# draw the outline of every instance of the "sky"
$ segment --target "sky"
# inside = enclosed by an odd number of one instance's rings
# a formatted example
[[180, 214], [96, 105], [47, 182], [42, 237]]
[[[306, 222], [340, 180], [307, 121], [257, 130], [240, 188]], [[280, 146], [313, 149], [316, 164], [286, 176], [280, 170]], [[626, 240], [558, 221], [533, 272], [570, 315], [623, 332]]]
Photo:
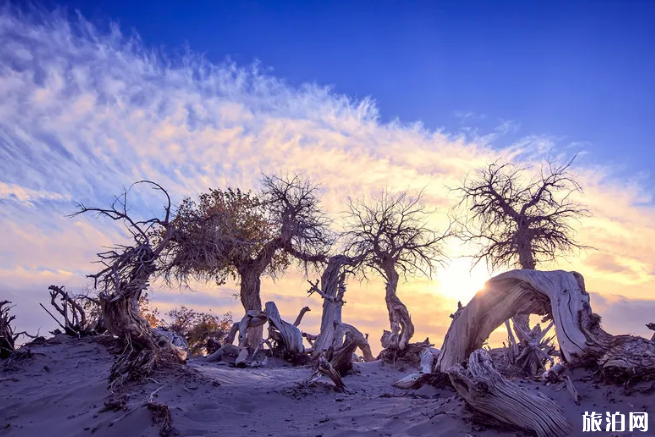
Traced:
[[[78, 201], [104, 206], [128, 184], [147, 177], [167, 187], [176, 202], [215, 187], [257, 188], [259, 172], [299, 171], [321, 184], [325, 207], [338, 224], [346, 196], [370, 196], [384, 188], [425, 190], [427, 204], [438, 211], [432, 219], [434, 228], [445, 226], [445, 212], [458, 201], [450, 190], [471, 171], [499, 158], [536, 165], [549, 154], [566, 160], [577, 153], [574, 170], [593, 216], [576, 225], [579, 242], [596, 247], [541, 268], [575, 270], [585, 275], [594, 306], [609, 332], [647, 334], [644, 324], [653, 321], [655, 273], [655, 216], [651, 150], [655, 61], [648, 53], [655, 41], [655, 5], [651, 2], [483, 2], [324, 2], [198, 2], [192, 9], [177, 2], [47, 2], [27, 6], [0, 2], [0, 206], [0, 223], [6, 234], [0, 241], [0, 297], [14, 301], [19, 329], [52, 329], [54, 325], [37, 304], [47, 302], [47, 285], [64, 285], [76, 293], [89, 284], [84, 276], [95, 271], [94, 256], [101, 248], [125, 241], [125, 235], [115, 225], [89, 217], [67, 218]], [[428, 336], [439, 346], [458, 300], [466, 303], [490, 275], [482, 266], [469, 273], [470, 261], [457, 257], [466, 250], [452, 242], [448, 249], [453, 259], [431, 279], [411, 277], [398, 291], [411, 312], [419, 341]], [[163, 311], [182, 304], [221, 313], [229, 310], [241, 317], [234, 285], [194, 284], [193, 290], [167, 289], [155, 282], [152, 299]], [[368, 282], [350, 281], [344, 319], [377, 339], [386, 325], [383, 286], [375, 277]], [[293, 269], [282, 279], [264, 282], [263, 299], [276, 301], [284, 317], [291, 320], [305, 304], [315, 309], [305, 317], [303, 330], [317, 330], [321, 303], [307, 295], [306, 278]], [[136, 214], [161, 214], [161, 199], [148, 192], [135, 192], [132, 198]]]

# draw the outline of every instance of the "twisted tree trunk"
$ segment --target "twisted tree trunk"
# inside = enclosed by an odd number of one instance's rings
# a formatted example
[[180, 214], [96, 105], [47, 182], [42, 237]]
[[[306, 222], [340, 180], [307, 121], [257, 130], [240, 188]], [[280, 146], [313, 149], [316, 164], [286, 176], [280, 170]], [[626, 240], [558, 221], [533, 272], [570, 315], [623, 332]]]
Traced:
[[323, 299], [322, 312], [320, 331], [316, 339], [313, 344], [313, 357], [317, 357], [331, 349], [334, 350], [339, 348], [343, 342], [343, 331], [340, 330], [342, 308], [343, 304], [343, 296], [345, 292], [345, 287], [339, 287], [344, 278], [342, 270], [344, 265], [347, 261], [348, 257], [342, 255], [330, 257], [328, 264], [321, 277], [321, 285], [320, 290], [313, 289], [313, 291], [319, 291]]
[[[518, 245], [519, 263], [522, 269], [527, 270], [536, 270], [536, 262], [533, 255], [530, 240], [523, 238], [518, 238]], [[511, 319], [515, 328], [515, 332], [519, 342], [519, 344], [528, 341], [527, 333], [531, 332], [530, 323], [530, 313], [526, 314], [517, 314]], [[519, 235], [523, 234], [528, 230], [518, 231]]]
[[[161, 192], [166, 196], [165, 217], [161, 219], [155, 217], [148, 220], [136, 220], [128, 214], [127, 196], [128, 191], [116, 199], [109, 209], [97, 208], [89, 208], [80, 203], [78, 212], [73, 215], [92, 212], [124, 223], [134, 240], [132, 246], [118, 246], [112, 249], [98, 254], [101, 263], [104, 267], [100, 272], [88, 276], [94, 279], [94, 289], [100, 284], [102, 288], [98, 296], [106, 329], [122, 341], [125, 349], [112, 366], [110, 381], [115, 385], [130, 377], [137, 379], [149, 374], [159, 361], [183, 362], [186, 358], [186, 351], [173, 345], [166, 336], [158, 334], [150, 328], [148, 322], [139, 315], [138, 302], [142, 293], [149, 285], [150, 278], [157, 272], [157, 263], [162, 253], [172, 240], [174, 228], [170, 221], [171, 199], [166, 190], [158, 184], [151, 181], [140, 181], [132, 185], [143, 184]], [[63, 306], [63, 316], [67, 319], [67, 305]]]
[[[262, 312], [262, 304], [260, 295], [261, 291], [261, 272], [249, 265], [242, 267], [238, 272], [240, 279], [240, 300], [246, 312], [253, 311]], [[263, 325], [254, 325], [248, 327], [247, 338], [247, 345], [254, 349], [259, 345], [263, 338]]]
[[384, 331], [381, 341], [383, 348], [387, 349], [389, 348], [402, 350], [406, 347], [414, 333], [414, 326], [411, 320], [411, 317], [407, 308], [400, 300], [397, 295], [397, 290], [399, 279], [399, 275], [393, 266], [388, 266], [384, 269], [387, 281], [385, 288], [385, 299], [388, 311], [391, 331]]
[[[325, 356], [329, 361], [335, 352], [342, 349], [344, 345], [344, 336], [350, 332], [354, 337], [356, 344], [361, 350], [366, 361], [374, 361], [367, 339], [353, 326], [342, 323], [342, 309], [344, 302], [343, 298], [346, 290], [345, 283], [346, 273], [343, 268], [358, 264], [362, 259], [339, 255], [329, 257], [327, 265], [321, 277], [320, 289], [317, 284], [311, 283], [313, 287], [309, 290], [309, 294], [318, 293], [323, 299], [323, 307], [320, 332], [313, 340], [313, 349], [312, 356], [315, 360], [320, 356]], [[307, 338], [312, 337], [305, 334]]]
[[[151, 328], [148, 322], [139, 313], [138, 301], [141, 292], [125, 290], [124, 294], [120, 294], [116, 296], [100, 296], [100, 300], [105, 326], [109, 333], [116, 336], [122, 340], [125, 346], [125, 353], [118, 357], [111, 369], [110, 376], [112, 383], [120, 385], [126, 378], [139, 379], [150, 374], [159, 361], [182, 362], [187, 359], [187, 351], [173, 345], [170, 339]], [[132, 288], [129, 283], [126, 288]]]

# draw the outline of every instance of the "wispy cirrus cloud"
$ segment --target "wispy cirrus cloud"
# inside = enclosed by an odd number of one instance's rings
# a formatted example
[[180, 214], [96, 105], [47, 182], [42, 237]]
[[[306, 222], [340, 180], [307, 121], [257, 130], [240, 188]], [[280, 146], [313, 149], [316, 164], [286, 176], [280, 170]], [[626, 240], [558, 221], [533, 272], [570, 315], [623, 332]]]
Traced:
[[[491, 142], [503, 144], [504, 135], [517, 131], [517, 123], [502, 123], [492, 132], [429, 130], [419, 124], [381, 123], [376, 105], [369, 99], [355, 100], [314, 83], [292, 88], [279, 79], [261, 72], [258, 65], [214, 64], [191, 52], [174, 59], [144, 46], [136, 36], [124, 36], [115, 24], [102, 32], [82, 18], [35, 10], [24, 14], [6, 5], [0, 12], [0, 132], [0, 225], [8, 231], [0, 246], [0, 278], [10, 299], [17, 303], [18, 321], [23, 327], [50, 326], [36, 305], [50, 283], [63, 283], [78, 289], [85, 284], [84, 275], [93, 271], [94, 252], [125, 238], [117, 227], [86, 217], [66, 218], [74, 209], [73, 201], [103, 205], [136, 180], [153, 179], [167, 188], [178, 203], [184, 195], [195, 195], [211, 187], [235, 186], [256, 188], [259, 172], [299, 171], [322, 184], [325, 208], [337, 219], [346, 196], [366, 196], [384, 187], [424, 189], [430, 205], [444, 212], [457, 201], [446, 187], [455, 187], [468, 172], [497, 158], [535, 160], [552, 150], [568, 150], [557, 139], [526, 135], [522, 140], [492, 147]], [[598, 248], [601, 255], [621, 256], [621, 265], [639, 272], [639, 281], [624, 282], [603, 266], [604, 260], [578, 256], [560, 264], [589, 275], [589, 284], [600, 294], [611, 292], [646, 300], [654, 279], [640, 272], [655, 271], [655, 252], [648, 242], [655, 238], [655, 211], [642, 202], [648, 196], [642, 185], [613, 179], [608, 169], [581, 166], [578, 173], [594, 216], [580, 225], [579, 240]], [[401, 285], [400, 295], [412, 313], [419, 337], [443, 335], [456, 300], [468, 300], [485, 273], [475, 272], [473, 281], [459, 261], [439, 272], [437, 280], [415, 280]], [[350, 284], [345, 315], [376, 338], [385, 325], [386, 313], [380, 280]], [[306, 297], [305, 282], [297, 271], [276, 282], [264, 282], [264, 299], [278, 298], [283, 316], [291, 318], [306, 304], [316, 308], [307, 318], [307, 331], [317, 330], [320, 304]], [[240, 312], [231, 283], [227, 289], [198, 284], [194, 296], [169, 289], [152, 295], [165, 309], [186, 301], [203, 308]], [[162, 199], [137, 189], [132, 196], [136, 214], [160, 213]], [[620, 327], [623, 312], [605, 319], [612, 326]], [[435, 228], [446, 225], [445, 214], [435, 216]]]

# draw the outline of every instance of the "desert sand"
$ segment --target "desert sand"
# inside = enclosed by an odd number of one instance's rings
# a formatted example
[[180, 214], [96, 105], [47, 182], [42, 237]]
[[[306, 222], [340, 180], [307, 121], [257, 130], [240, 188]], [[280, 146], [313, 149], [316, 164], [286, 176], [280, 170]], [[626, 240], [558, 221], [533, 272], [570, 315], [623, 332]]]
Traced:
[[[295, 366], [278, 359], [271, 359], [261, 368], [235, 368], [222, 363], [210, 363], [201, 357], [190, 359], [187, 364], [159, 370], [143, 382], [128, 384], [121, 389], [122, 395], [112, 394], [108, 387], [108, 373], [115, 357], [109, 352], [117, 347], [107, 335], [79, 339], [59, 334], [42, 343], [23, 346], [31, 351], [31, 357], [5, 365], [0, 374], [0, 435], [9, 437], [48, 436], [96, 436], [119, 437], [160, 435], [162, 424], [146, 405], [148, 401], [168, 405], [171, 415], [171, 435], [186, 436], [222, 435], [229, 436], [464, 436], [524, 436], [525, 432], [494, 427], [477, 423], [475, 414], [452, 389], [425, 385], [419, 389], [396, 389], [391, 384], [416, 369], [381, 362], [355, 363], [354, 373], [345, 377], [347, 393], [338, 393], [327, 378], [309, 386], [305, 384], [313, 372], [310, 366]], [[562, 405], [573, 429], [572, 435], [655, 435], [652, 406], [655, 394], [625, 393], [622, 387], [595, 384], [592, 373], [579, 369], [569, 373], [582, 398], [580, 406], [575, 404], [566, 390], [558, 391], [539, 382], [518, 379], [520, 385], [531, 390], [539, 390]], [[652, 414], [648, 432], [582, 432], [582, 416], [585, 411], [604, 413], [646, 411]]]

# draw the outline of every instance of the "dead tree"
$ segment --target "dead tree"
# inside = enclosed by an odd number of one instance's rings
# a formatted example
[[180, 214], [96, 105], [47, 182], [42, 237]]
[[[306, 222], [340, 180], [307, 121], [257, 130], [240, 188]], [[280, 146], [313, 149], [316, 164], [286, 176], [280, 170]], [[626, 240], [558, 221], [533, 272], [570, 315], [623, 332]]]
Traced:
[[[292, 262], [294, 257], [306, 265], [327, 251], [331, 243], [331, 236], [328, 230], [328, 221], [320, 207], [318, 187], [298, 176], [288, 177], [263, 176], [263, 190], [259, 194], [245, 193], [238, 189], [212, 189], [195, 200], [188, 198], [184, 199], [174, 220], [175, 230], [170, 247], [166, 248], [164, 277], [168, 280], [185, 283], [191, 278], [202, 280], [215, 280], [219, 286], [231, 278], [239, 281], [239, 295], [245, 311], [262, 312], [261, 296], [261, 276], [266, 275], [275, 277], [283, 272]], [[251, 325], [248, 342], [250, 347], [257, 348], [263, 337], [262, 327]]]
[[[264, 352], [263, 345], [267, 343], [270, 349], [269, 354], [273, 353], [295, 362], [301, 362], [305, 352], [302, 333], [297, 326], [282, 319], [275, 303], [271, 301], [266, 303], [264, 311], [249, 310], [241, 320], [233, 325], [225, 340], [225, 344], [218, 350], [207, 357], [208, 362], [222, 360], [227, 354], [236, 357], [234, 363], [238, 365], [249, 366], [258, 365], [259, 358], [257, 352]], [[247, 334], [251, 328], [264, 326], [268, 322], [268, 338], [262, 340], [255, 348], [249, 347]], [[238, 333], [238, 347], [232, 344]], [[301, 311], [301, 315], [308, 310], [307, 306]]]
[[53, 318], [66, 334], [73, 336], [80, 337], [95, 333], [98, 326], [98, 321], [87, 318], [87, 314], [85, 308], [85, 300], [91, 300], [100, 306], [100, 302], [87, 296], [72, 296], [66, 291], [64, 286], [58, 286], [52, 285], [48, 287], [51, 300], [50, 303], [57, 313], [59, 313], [63, 319], [63, 324], [42, 304], [39, 305]]
[[[366, 361], [370, 361], [374, 360], [367, 340], [362, 333], [350, 325], [344, 324], [342, 328], [345, 333], [345, 338], [339, 348], [333, 351], [332, 349], [319, 353], [316, 363], [316, 368], [308, 383], [312, 383], [319, 379], [322, 375], [328, 376], [332, 381], [339, 392], [345, 390], [345, 385], [342, 378], [352, 370], [353, 366], [353, 355], [356, 349], [360, 348], [363, 352]], [[329, 361], [327, 356], [330, 356]]]
[[583, 277], [578, 272], [515, 270], [491, 278], [485, 286], [453, 320], [445, 338], [435, 369], [444, 372], [454, 365], [464, 362], [473, 351], [480, 348], [493, 330], [515, 315], [527, 311], [538, 314], [552, 314], [561, 357], [565, 363], [595, 365], [604, 377], [613, 381], [636, 381], [655, 377], [655, 344], [644, 338], [627, 335], [614, 336], [604, 331], [600, 325], [600, 316], [592, 313], [589, 295], [586, 290]]
[[[157, 333], [139, 313], [139, 298], [149, 285], [149, 281], [157, 271], [159, 258], [173, 237], [173, 226], [171, 222], [171, 201], [168, 192], [158, 184], [150, 181], [141, 181], [134, 184], [120, 196], [116, 198], [109, 208], [94, 208], [80, 204], [76, 213], [72, 217], [85, 213], [94, 213], [99, 217], [106, 217], [123, 224], [132, 237], [132, 245], [118, 245], [112, 249], [98, 254], [99, 262], [103, 267], [98, 273], [88, 276], [94, 279], [94, 288], [97, 290], [106, 329], [124, 342], [125, 350], [112, 366], [110, 380], [119, 384], [128, 377], [139, 378], [149, 374], [160, 362], [183, 362], [186, 358], [186, 353], [173, 345], [168, 338]], [[128, 213], [128, 193], [136, 184], [145, 184], [164, 194], [167, 201], [164, 208], [164, 219], [154, 218], [139, 220]]]
[[[540, 169], [539, 176], [531, 179], [527, 168], [509, 164], [492, 163], [486, 168], [479, 170], [475, 177], [466, 179], [455, 191], [463, 197], [457, 208], [465, 210], [466, 217], [461, 222], [463, 229], [459, 234], [464, 243], [477, 245], [480, 250], [473, 256], [475, 265], [484, 260], [491, 270], [507, 267], [534, 270], [538, 262], [553, 261], [561, 254], [585, 247], [575, 242], [571, 221], [588, 215], [588, 210], [571, 198], [577, 192], [581, 192], [581, 188], [570, 172], [573, 158], [566, 165], [557, 165], [550, 161]], [[530, 332], [529, 314], [517, 314], [513, 323], [522, 329], [516, 333], [520, 341], [528, 340], [521, 334]]]
[[8, 313], [12, 307], [10, 306], [11, 302], [4, 300], [0, 302], [0, 359], [8, 359], [15, 351], [15, 343], [20, 334], [16, 334], [12, 325], [13, 321], [15, 320], [15, 316]]
[[367, 340], [355, 327], [342, 323], [342, 308], [345, 302], [344, 297], [346, 289], [345, 281], [348, 274], [353, 274], [365, 258], [365, 253], [358, 256], [354, 257], [343, 255], [334, 255], [327, 259], [326, 266], [321, 276], [320, 285], [318, 280], [314, 283], [310, 282], [309, 296], [316, 292], [323, 300], [321, 324], [319, 334], [315, 336], [303, 334], [312, 344], [312, 357], [317, 358], [320, 354], [330, 360], [334, 352], [341, 349], [344, 344], [344, 336], [349, 330], [353, 337], [359, 339], [359, 346], [366, 361], [370, 361], [374, 359]]
[[448, 232], [439, 235], [428, 227], [429, 213], [421, 203], [422, 192], [412, 199], [405, 191], [394, 195], [385, 191], [370, 203], [349, 201], [348, 226], [345, 235], [347, 242], [347, 253], [353, 256], [366, 253], [363, 266], [380, 274], [385, 281], [385, 299], [388, 311], [391, 331], [386, 331], [382, 338], [382, 347], [403, 351], [414, 333], [414, 327], [407, 307], [402, 303], [397, 294], [398, 285], [401, 275], [405, 278], [416, 275], [431, 277], [436, 266], [442, 263], [445, 256], [442, 250], [442, 243]]

